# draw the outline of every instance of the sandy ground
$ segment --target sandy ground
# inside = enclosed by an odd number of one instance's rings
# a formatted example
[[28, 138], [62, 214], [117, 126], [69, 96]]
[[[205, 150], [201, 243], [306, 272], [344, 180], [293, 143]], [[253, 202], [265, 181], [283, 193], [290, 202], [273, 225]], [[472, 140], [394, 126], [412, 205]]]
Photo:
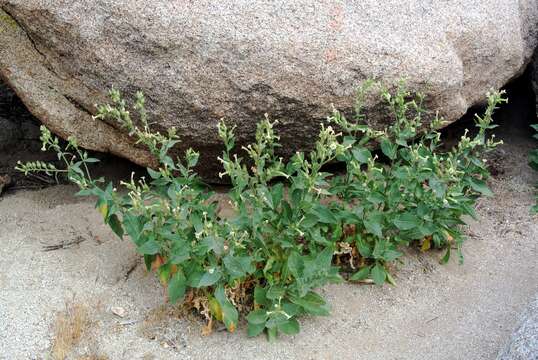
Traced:
[[[88, 306], [91, 324], [73, 353], [73, 358], [92, 355], [112, 359], [452, 359], [493, 359], [516, 325], [519, 313], [538, 291], [538, 218], [528, 214], [533, 200], [533, 185], [538, 178], [526, 164], [526, 154], [533, 144], [529, 136], [506, 136], [507, 143], [498, 152], [496, 167], [499, 173], [491, 182], [496, 197], [481, 199], [477, 209], [479, 220], [470, 222], [469, 238], [464, 247], [465, 263], [460, 266], [455, 260], [444, 266], [438, 264], [441, 253], [422, 254], [411, 250], [395, 272], [397, 287], [348, 284], [329, 286], [321, 290], [333, 307], [330, 317], [301, 318], [302, 332], [294, 337], [283, 337], [276, 343], [268, 343], [264, 337], [248, 339], [243, 326], [236, 334], [217, 332], [205, 337], [201, 335], [202, 324], [195, 320], [174, 316], [174, 309], [162, 306], [162, 290], [154, 277], [147, 274], [129, 241], [120, 241], [103, 225], [90, 199], [73, 198], [74, 186], [57, 186], [37, 191], [18, 191], [2, 195], [0, 203], [0, 359], [47, 359], [51, 347], [55, 315], [71, 302]], [[43, 246], [72, 241], [81, 242], [66, 249], [44, 252]], [[112, 313], [111, 307], [122, 307], [127, 313], [122, 319]]]

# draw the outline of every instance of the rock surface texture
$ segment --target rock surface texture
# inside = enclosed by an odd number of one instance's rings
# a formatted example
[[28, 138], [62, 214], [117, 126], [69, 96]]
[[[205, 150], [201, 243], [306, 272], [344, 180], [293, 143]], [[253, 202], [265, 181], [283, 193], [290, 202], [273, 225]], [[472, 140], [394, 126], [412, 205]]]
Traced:
[[521, 323], [512, 336], [504, 349], [498, 356], [497, 360], [538, 360], [538, 295], [535, 301], [531, 303], [523, 315]]
[[531, 80], [532, 86], [534, 90], [534, 94], [536, 97], [536, 116], [538, 119], [538, 47], [534, 53], [534, 56], [531, 65]]
[[[215, 175], [219, 167], [214, 157], [222, 152], [215, 125], [221, 117], [237, 125], [240, 144], [251, 139], [257, 122], [266, 113], [281, 121], [280, 132], [284, 154], [308, 147], [314, 142], [320, 121], [330, 112], [331, 104], [343, 110], [351, 110], [356, 86], [369, 77], [390, 85], [405, 77], [409, 89], [425, 91], [430, 108], [438, 110], [450, 121], [456, 120], [471, 106], [481, 101], [487, 89], [500, 87], [522, 72], [530, 60], [538, 40], [538, 4], [537, 0], [423, 1], [325, 1], [319, 0], [273, 1], [227, 0], [222, 1], [118, 0], [0, 0], [0, 74], [18, 94], [35, 116], [61, 136], [75, 135], [85, 147], [121, 155], [143, 165], [151, 163], [150, 157], [113, 124], [91, 120], [95, 104], [106, 100], [106, 91], [114, 85], [130, 97], [139, 89], [147, 95], [149, 109], [158, 130], [176, 126], [184, 136], [183, 147], [192, 146], [202, 152], [202, 172], [207, 176]], [[384, 111], [373, 99], [368, 99], [367, 110], [379, 116]]]

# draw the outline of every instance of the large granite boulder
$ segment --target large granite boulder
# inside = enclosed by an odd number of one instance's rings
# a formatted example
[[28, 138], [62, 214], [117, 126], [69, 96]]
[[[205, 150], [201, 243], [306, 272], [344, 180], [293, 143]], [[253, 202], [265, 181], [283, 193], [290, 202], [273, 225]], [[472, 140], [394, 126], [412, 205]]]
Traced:
[[[221, 151], [215, 123], [222, 117], [237, 125], [240, 143], [251, 139], [256, 123], [266, 113], [281, 120], [280, 129], [284, 154], [309, 147], [315, 139], [320, 121], [330, 112], [331, 104], [343, 110], [352, 109], [354, 88], [365, 79], [374, 78], [389, 85], [404, 77], [410, 89], [425, 91], [431, 108], [437, 109], [450, 121], [456, 120], [471, 106], [481, 101], [487, 89], [500, 87], [522, 72], [530, 60], [538, 40], [538, 1], [532, 0], [377, 1], [276, 0], [272, 1], [235, 0], [210, 1], [142, 0], [0, 0], [0, 74], [20, 96], [35, 116], [61, 136], [75, 135], [84, 146], [121, 155], [143, 165], [151, 163], [151, 158], [115, 125], [91, 119], [95, 104], [104, 101], [107, 90], [114, 85], [130, 97], [139, 89], [146, 94], [150, 112], [158, 130], [176, 126], [184, 136], [183, 147], [192, 146], [202, 152], [201, 171], [207, 176], [215, 175], [220, 167], [215, 158]], [[373, 98], [368, 100], [368, 111], [381, 116], [383, 111]]]

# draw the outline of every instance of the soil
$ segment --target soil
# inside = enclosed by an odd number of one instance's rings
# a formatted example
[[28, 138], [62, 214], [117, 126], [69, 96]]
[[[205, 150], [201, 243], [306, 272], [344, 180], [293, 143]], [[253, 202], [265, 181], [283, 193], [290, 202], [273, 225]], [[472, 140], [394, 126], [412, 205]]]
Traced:
[[[468, 239], [464, 246], [465, 262], [459, 265], [455, 256], [446, 266], [438, 264], [443, 253], [410, 250], [394, 270], [397, 287], [345, 284], [328, 286], [319, 290], [331, 303], [332, 313], [327, 317], [305, 317], [300, 319], [302, 330], [298, 336], [280, 338], [277, 343], [268, 343], [264, 337], [247, 338], [244, 325], [234, 334], [218, 330], [208, 336], [201, 336], [203, 325], [198, 319], [184, 316], [174, 307], [163, 304], [163, 291], [156, 278], [146, 272], [141, 260], [128, 240], [121, 241], [104, 225], [91, 199], [74, 197], [75, 186], [60, 185], [32, 191], [9, 186], [0, 198], [0, 323], [0, 359], [44, 359], [49, 357], [54, 339], [57, 314], [66, 310], [66, 304], [85, 306], [88, 325], [68, 358], [76, 359], [89, 356], [111, 359], [336, 359], [494, 359], [517, 324], [518, 314], [538, 293], [538, 217], [530, 214], [538, 175], [527, 166], [527, 154], [536, 144], [526, 130], [527, 125], [513, 121], [500, 128], [498, 136], [506, 142], [489, 157], [495, 176], [489, 181], [495, 197], [480, 199], [477, 206], [478, 220], [469, 220]], [[134, 169], [121, 160], [108, 157], [100, 171], [119, 178]], [[15, 152], [3, 154], [1, 162], [20, 156]], [[521, 118], [522, 114], [512, 114], [511, 118]]]

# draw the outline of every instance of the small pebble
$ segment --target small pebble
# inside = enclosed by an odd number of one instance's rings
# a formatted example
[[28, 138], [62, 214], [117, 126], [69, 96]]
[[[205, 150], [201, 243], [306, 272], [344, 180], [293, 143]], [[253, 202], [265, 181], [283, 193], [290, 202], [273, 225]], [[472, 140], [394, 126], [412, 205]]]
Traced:
[[120, 307], [112, 307], [111, 310], [112, 313], [117, 316], [123, 318], [126, 316], [126, 310], [124, 308]]

